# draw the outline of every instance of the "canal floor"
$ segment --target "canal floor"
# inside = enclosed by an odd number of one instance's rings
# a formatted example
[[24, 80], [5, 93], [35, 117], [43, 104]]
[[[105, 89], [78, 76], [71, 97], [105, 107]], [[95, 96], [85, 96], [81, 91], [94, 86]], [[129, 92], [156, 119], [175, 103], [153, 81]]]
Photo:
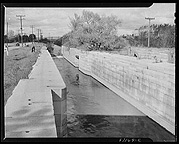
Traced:
[[63, 58], [53, 58], [56, 65], [63, 78], [64, 81], [67, 87], [68, 94], [67, 95], [67, 137], [115, 137], [119, 138], [121, 137], [144, 138], [149, 138], [155, 141], [175, 141], [175, 137], [169, 132], [152, 120], [126, 101], [103, 85], [96, 80], [90, 76], [85, 75]]

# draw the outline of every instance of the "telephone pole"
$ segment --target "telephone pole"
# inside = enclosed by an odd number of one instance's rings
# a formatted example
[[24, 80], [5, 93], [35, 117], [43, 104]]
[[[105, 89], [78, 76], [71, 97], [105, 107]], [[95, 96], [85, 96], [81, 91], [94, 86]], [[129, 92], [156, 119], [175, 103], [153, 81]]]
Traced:
[[22, 27], [22, 20], [24, 20], [23, 16], [24, 17], [26, 16], [24, 15], [16, 15], [16, 17], [19, 17], [21, 28], [20, 27], [21, 31], [21, 38], [22, 48], [23, 46], [23, 38], [22, 35], [23, 37], [22, 30], [23, 30]]
[[32, 28], [32, 45], [33, 43], [34, 38], [33, 31], [34, 25], [29, 26]]
[[149, 21], [148, 34], [148, 47], [150, 47], [150, 21], [156, 19], [154, 18], [148, 18], [150, 17], [144, 19], [150, 20]]

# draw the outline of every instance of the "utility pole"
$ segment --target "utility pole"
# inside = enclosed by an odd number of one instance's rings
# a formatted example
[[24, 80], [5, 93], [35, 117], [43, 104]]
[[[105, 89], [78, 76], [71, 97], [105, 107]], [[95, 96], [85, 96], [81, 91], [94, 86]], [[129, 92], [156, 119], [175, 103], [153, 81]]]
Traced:
[[23, 37], [22, 30], [23, 30], [22, 27], [22, 20], [24, 20], [23, 16], [24, 17], [26, 16], [24, 15], [17, 15], [15, 16], [21, 18], [19, 19], [20, 21], [21, 29], [20, 27], [21, 31], [21, 38], [22, 48], [23, 46], [23, 38], [22, 35]]
[[148, 34], [148, 47], [150, 47], [150, 21], [156, 19], [154, 18], [148, 18], [150, 17], [144, 19], [150, 20], [149, 21]]
[[33, 43], [34, 38], [33, 31], [34, 25], [29, 26], [32, 28], [32, 45]]

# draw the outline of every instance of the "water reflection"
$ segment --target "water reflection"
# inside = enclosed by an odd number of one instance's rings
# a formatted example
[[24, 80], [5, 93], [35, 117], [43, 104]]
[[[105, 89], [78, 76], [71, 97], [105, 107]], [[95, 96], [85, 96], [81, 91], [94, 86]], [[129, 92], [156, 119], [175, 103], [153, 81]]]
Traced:
[[91, 77], [83, 74], [78, 69], [74, 67], [68, 62], [64, 59], [59, 59], [53, 58], [67, 86], [68, 91], [67, 100], [67, 117], [68, 137], [146, 137], [150, 138], [154, 141], [174, 140], [174, 136], [145, 115], [136, 108], [114, 93], [97, 81]]
[[97, 129], [108, 126], [109, 124], [109, 123], [106, 119], [105, 121], [105, 116], [97, 115], [83, 115], [85, 116], [80, 116], [79, 119], [82, 124], [81, 124], [80, 128], [85, 129], [92, 128]]
[[149, 138], [153, 140], [154, 141], [164, 141], [169, 140], [174, 141], [174, 136], [161, 127], [153, 121], [148, 118], [149, 117], [143, 116], [121, 116], [95, 115], [76, 115], [75, 119], [79, 122], [74, 125], [68, 125], [68, 136], [71, 137], [118, 137], [123, 137], [144, 138]]

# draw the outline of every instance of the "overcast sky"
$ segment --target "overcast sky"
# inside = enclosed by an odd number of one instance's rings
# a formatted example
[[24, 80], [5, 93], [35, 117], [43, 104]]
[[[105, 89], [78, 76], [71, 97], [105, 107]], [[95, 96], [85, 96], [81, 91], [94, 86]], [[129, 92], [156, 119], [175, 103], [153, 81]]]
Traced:
[[74, 17], [74, 13], [81, 14], [84, 9], [87, 10], [97, 13], [101, 15], [107, 15], [107, 16], [112, 14], [118, 16], [118, 18], [122, 21], [122, 25], [119, 29], [118, 34], [130, 34], [134, 32], [134, 30], [144, 25], [148, 25], [148, 21], [144, 18], [147, 17], [156, 17], [154, 18], [156, 19], [151, 21], [152, 24], [163, 24], [165, 23], [170, 24], [174, 24], [175, 17], [174, 14], [176, 9], [175, 8], [176, 5], [173, 3], [156, 3], [151, 6], [152, 7], [146, 8], [81, 8], [41, 8], [35, 8], [11, 7], [6, 7], [5, 14], [5, 34], [6, 32], [6, 23], [8, 19], [9, 26], [9, 30], [12, 30], [17, 34], [20, 27], [20, 22], [16, 16], [17, 15], [25, 15], [25, 20], [23, 20], [23, 25], [24, 33], [28, 34], [29, 35], [32, 31], [32, 30], [29, 25], [34, 25], [35, 29], [34, 28], [34, 32], [37, 36], [37, 29], [41, 29], [44, 37], [55, 36], [59, 36], [59, 37], [69, 32], [70, 30], [69, 25], [70, 21], [69, 17]]

